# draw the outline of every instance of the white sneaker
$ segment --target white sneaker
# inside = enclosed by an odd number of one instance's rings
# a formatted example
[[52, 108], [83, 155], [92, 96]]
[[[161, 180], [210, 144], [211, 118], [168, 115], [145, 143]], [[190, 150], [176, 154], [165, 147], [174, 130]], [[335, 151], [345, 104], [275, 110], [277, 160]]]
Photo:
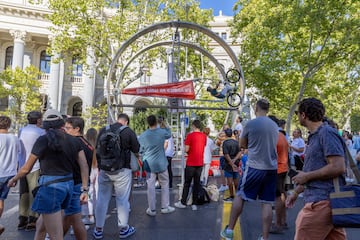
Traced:
[[223, 192], [229, 189], [227, 185], [221, 185], [219, 189], [218, 190], [219, 192]]
[[149, 208], [147, 208], [146, 213], [147, 214], [150, 216], [156, 216], [156, 212], [154, 209], [154, 211]]
[[174, 206], [178, 208], [183, 208], [181, 209], [186, 208], [186, 205], [182, 204], [181, 201], [179, 201], [175, 203]]
[[191, 206], [193, 211], [197, 211], [198, 210], [197, 205], [193, 205]]
[[161, 209], [161, 213], [165, 214], [174, 212], [175, 210], [175, 208], [170, 206], [166, 207], [168, 208], [163, 208]]
[[82, 222], [86, 225], [91, 225], [95, 223], [94, 217], [92, 216], [90, 217], [86, 217], [82, 219]]

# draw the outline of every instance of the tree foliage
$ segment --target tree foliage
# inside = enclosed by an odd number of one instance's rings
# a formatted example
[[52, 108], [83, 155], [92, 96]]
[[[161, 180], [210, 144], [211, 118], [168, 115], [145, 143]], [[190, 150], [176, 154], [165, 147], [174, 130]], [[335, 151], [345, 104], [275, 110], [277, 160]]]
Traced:
[[234, 17], [232, 24], [232, 31], [235, 36], [241, 36], [242, 53], [239, 57], [244, 70], [248, 88], [253, 90], [248, 94], [252, 100], [260, 96], [270, 99], [272, 113], [281, 118], [287, 117], [288, 123], [290, 123], [298, 102], [304, 98], [311, 96], [319, 98], [324, 102], [327, 110], [327, 115], [343, 126], [358, 102], [359, 70], [359, 46], [360, 38], [359, 31], [360, 21], [359, 14], [360, 2], [353, 0], [318, 0], [300, 1], [286, 0], [282, 1], [260, 0], [255, 1], [239, 0], [234, 7], [241, 10]]
[[0, 96], [9, 96], [10, 100], [7, 115], [11, 116], [15, 118], [14, 122], [16, 127], [17, 127], [25, 122], [25, 116], [29, 111], [36, 110], [41, 111], [41, 104], [42, 106], [41, 96], [39, 92], [39, 88], [41, 84], [39, 80], [40, 72], [36, 67], [30, 65], [23, 70], [17, 67], [15, 70], [8, 68], [1, 72], [0, 73]]
[[[51, 29], [53, 36], [52, 43], [48, 52], [54, 52], [61, 53], [61, 58], [70, 58], [77, 55], [78, 63], [86, 65], [87, 50], [94, 49], [97, 75], [100, 79], [104, 79], [107, 74], [111, 62], [121, 45], [138, 31], [155, 23], [174, 20], [178, 20], [196, 23], [206, 27], [212, 18], [212, 11], [200, 9], [198, 0], [125, 0], [113, 1], [103, 0], [49, 0], [49, 7], [53, 12], [48, 16], [53, 25]], [[181, 48], [178, 54], [180, 63], [176, 67], [179, 79], [204, 76], [212, 73], [208, 59], [204, 59], [192, 49]], [[116, 77], [121, 72], [122, 68], [136, 52], [154, 42], [174, 39], [175, 29], [163, 29], [149, 33], [135, 41], [122, 55], [116, 65]], [[149, 69], [156, 68], [164, 68], [167, 61], [167, 54], [164, 48], [158, 48], [146, 52], [135, 61], [127, 70], [122, 86], [131, 81], [133, 76], [145, 67]], [[195, 43], [207, 49], [210, 39], [202, 33], [185, 29], [180, 31], [180, 41], [185, 41]]]
[[[201, 10], [199, 7], [199, 2], [194, 0], [187, 1], [183, 0], [125, 0], [118, 1], [96, 0], [49, 0], [49, 8], [54, 12], [48, 17], [54, 26], [51, 29], [54, 36], [50, 52], [56, 52], [61, 53], [63, 58], [77, 56], [80, 64], [86, 64], [87, 50], [90, 48], [95, 50], [95, 60], [99, 76], [103, 77], [107, 74], [108, 68], [120, 45], [141, 29], [157, 22], [173, 20], [186, 20], [206, 26], [211, 18], [211, 11], [207, 10]], [[140, 49], [151, 43], [162, 40], [170, 40], [173, 38], [174, 30], [170, 29], [150, 33], [140, 39], [130, 46], [117, 66], [119, 68]], [[133, 67], [129, 69], [129, 73], [134, 72], [134, 69], [139, 68], [145, 65], [149, 68], [153, 67], [156, 59], [166, 60], [166, 55], [164, 49], [157, 49], [145, 53], [138, 62], [138, 66]], [[187, 40], [196, 42], [200, 44], [206, 44], [206, 38], [202, 38], [191, 30], [180, 34], [186, 35]], [[199, 69], [194, 61], [195, 67], [191, 69]]]

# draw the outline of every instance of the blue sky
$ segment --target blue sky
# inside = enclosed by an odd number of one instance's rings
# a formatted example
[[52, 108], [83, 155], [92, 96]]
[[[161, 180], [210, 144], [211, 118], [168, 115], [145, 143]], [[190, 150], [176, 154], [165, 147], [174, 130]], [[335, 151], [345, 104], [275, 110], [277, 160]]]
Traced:
[[219, 10], [222, 10], [223, 15], [232, 16], [234, 15], [232, 8], [233, 8], [235, 2], [237, 2], [237, 0], [199, 0], [200, 4], [200, 8], [205, 9], [213, 8], [213, 13], [215, 16], [219, 15]]

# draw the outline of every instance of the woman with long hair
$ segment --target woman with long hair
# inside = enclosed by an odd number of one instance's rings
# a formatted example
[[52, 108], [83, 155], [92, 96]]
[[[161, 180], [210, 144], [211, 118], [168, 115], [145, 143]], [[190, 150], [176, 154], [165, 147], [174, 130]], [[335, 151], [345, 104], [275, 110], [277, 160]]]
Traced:
[[[65, 133], [63, 129], [64, 121], [60, 113], [55, 110], [51, 109], [46, 111], [43, 117], [43, 127], [46, 131], [45, 135], [39, 137], [36, 141], [29, 157], [25, 164], [12, 179], [9, 180], [8, 187], [14, 187], [19, 179], [27, 175], [31, 170], [37, 159], [39, 159], [41, 174], [39, 180], [39, 187], [32, 206], [32, 210], [40, 214], [43, 219], [46, 231], [49, 235], [51, 239], [63, 240], [63, 227], [61, 210], [65, 208], [69, 205], [72, 195], [74, 182], [73, 179], [73, 171], [76, 161], [80, 167], [82, 183], [80, 201], [86, 204], [88, 196], [87, 194], [88, 188], [88, 168], [84, 152], [81, 148], [80, 144], [76, 138]], [[44, 239], [44, 236], [38, 236], [36, 234], [34, 239]]]

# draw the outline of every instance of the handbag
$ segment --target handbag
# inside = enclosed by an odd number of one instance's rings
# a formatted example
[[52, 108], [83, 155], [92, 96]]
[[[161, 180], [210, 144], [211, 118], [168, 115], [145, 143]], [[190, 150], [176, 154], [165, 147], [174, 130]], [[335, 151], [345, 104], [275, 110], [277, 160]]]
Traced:
[[132, 151], [131, 154], [130, 165], [132, 172], [136, 172], [140, 170], [140, 165], [139, 167], [138, 159]]
[[40, 187], [45, 186], [47, 186], [51, 184], [60, 182], [64, 182], [68, 181], [73, 180], [73, 177], [67, 177], [65, 178], [57, 179], [50, 181], [47, 182], [37, 186], [32, 190], [32, 194], [34, 198], [35, 198], [35, 197], [37, 193], [40, 188]]
[[[352, 183], [344, 186], [340, 186], [339, 181], [339, 177], [333, 179], [334, 191], [330, 195], [330, 200], [332, 211], [332, 222], [335, 227], [343, 227], [360, 228], [360, 184]], [[358, 183], [360, 182], [360, 173], [353, 160], [352, 157], [347, 148], [346, 149], [346, 156], [350, 165], [352, 171], [353, 171], [355, 178]]]

